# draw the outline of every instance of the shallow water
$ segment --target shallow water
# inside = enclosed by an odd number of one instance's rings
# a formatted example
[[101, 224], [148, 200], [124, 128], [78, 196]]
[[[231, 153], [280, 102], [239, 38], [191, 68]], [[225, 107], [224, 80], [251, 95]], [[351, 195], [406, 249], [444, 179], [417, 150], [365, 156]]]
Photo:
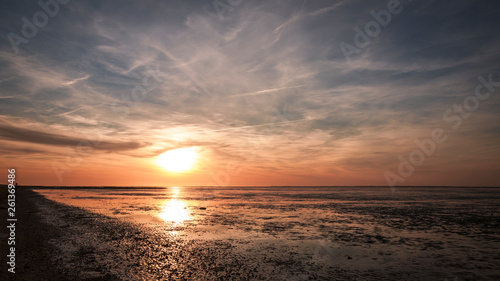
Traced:
[[381, 278], [391, 280], [402, 278], [412, 280], [497, 280], [500, 276], [500, 188], [461, 188], [439, 187], [397, 188], [393, 192], [388, 188], [374, 187], [167, 187], [163, 188], [129, 188], [41, 189], [35, 190], [50, 200], [81, 208], [135, 225], [139, 225], [145, 233], [164, 233], [184, 243], [211, 243], [212, 247], [227, 247], [233, 260], [244, 260], [247, 267], [270, 264], [272, 269], [266, 269], [266, 276], [271, 280], [276, 273], [284, 280], [299, 280], [336, 278], [340, 280], [358, 279], [365, 280]]

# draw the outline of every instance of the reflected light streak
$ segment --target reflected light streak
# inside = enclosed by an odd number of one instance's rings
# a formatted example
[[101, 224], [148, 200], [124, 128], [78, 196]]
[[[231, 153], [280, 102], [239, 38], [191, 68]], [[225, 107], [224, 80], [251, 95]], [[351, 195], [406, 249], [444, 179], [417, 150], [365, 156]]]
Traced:
[[185, 221], [190, 219], [189, 213], [187, 209], [187, 203], [181, 200], [177, 199], [178, 194], [179, 190], [179, 187], [173, 187], [173, 199], [166, 201], [159, 215], [160, 218], [167, 222], [181, 223]]

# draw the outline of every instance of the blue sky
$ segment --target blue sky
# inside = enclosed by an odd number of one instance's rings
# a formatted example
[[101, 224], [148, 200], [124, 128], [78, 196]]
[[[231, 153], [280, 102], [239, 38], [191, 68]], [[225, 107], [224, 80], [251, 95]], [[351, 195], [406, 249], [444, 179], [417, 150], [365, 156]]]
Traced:
[[[161, 185], [199, 185], [213, 182], [231, 163], [241, 168], [240, 173], [222, 181], [229, 185], [387, 185], [385, 173], [389, 171], [405, 180], [398, 184], [419, 185], [498, 185], [500, 100], [498, 88], [466, 117], [454, 111], [449, 117], [460, 116], [461, 124], [457, 130], [442, 117], [446, 110], [474, 95], [479, 76], [500, 82], [500, 42], [497, 30], [499, 4], [493, 1], [223, 1], [70, 1], [66, 4], [42, 0], [43, 3], [57, 3], [58, 11], [51, 6], [53, 13], [30, 39], [23, 35], [24, 16], [32, 25], [34, 18], [43, 24], [43, 8], [35, 1], [2, 1], [0, 22], [3, 38], [0, 42], [0, 147], [3, 166], [20, 168], [29, 184], [91, 185], [98, 181], [116, 185], [125, 184], [115, 179], [130, 177], [130, 184]], [[200, 157], [197, 168], [184, 175], [171, 175], [156, 168], [154, 159], [165, 151], [183, 147], [197, 147]], [[406, 158], [416, 149], [415, 140], [429, 138], [434, 128], [442, 128], [449, 137], [408, 177], [398, 174], [399, 154]], [[356, 28], [365, 32], [366, 25], [375, 20], [371, 12], [389, 11], [388, 5], [398, 9], [385, 27], [379, 25], [378, 35], [366, 37], [370, 40], [347, 60], [341, 47], [342, 43], [355, 47]], [[83, 139], [86, 153], [75, 152]], [[65, 171], [62, 179], [57, 177], [57, 168]], [[228, 9], [217, 15], [216, 6]], [[109, 177], [99, 171], [109, 171]]]

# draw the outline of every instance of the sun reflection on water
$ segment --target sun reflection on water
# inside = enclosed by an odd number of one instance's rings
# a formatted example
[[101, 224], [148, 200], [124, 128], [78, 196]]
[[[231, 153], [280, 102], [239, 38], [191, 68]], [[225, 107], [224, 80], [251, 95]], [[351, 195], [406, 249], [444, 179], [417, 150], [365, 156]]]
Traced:
[[185, 221], [190, 219], [189, 213], [187, 208], [187, 204], [185, 201], [177, 199], [179, 191], [179, 187], [172, 187], [173, 194], [172, 199], [165, 202], [163, 207], [159, 215], [160, 218], [167, 222], [181, 223]]

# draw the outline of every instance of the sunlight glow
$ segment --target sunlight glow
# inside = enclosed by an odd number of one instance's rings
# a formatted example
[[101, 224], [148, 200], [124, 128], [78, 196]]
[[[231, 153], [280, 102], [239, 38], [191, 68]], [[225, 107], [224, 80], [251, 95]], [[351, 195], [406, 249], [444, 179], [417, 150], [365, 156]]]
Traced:
[[190, 219], [189, 214], [187, 208], [187, 204], [184, 202], [176, 199], [172, 199], [165, 204], [162, 210], [159, 215], [160, 218], [167, 222], [170, 222], [181, 223], [185, 221]]
[[159, 156], [158, 160], [158, 164], [168, 171], [173, 172], [183, 172], [192, 169], [197, 159], [197, 155], [196, 148], [192, 147], [190, 148], [181, 148], [168, 151]]

